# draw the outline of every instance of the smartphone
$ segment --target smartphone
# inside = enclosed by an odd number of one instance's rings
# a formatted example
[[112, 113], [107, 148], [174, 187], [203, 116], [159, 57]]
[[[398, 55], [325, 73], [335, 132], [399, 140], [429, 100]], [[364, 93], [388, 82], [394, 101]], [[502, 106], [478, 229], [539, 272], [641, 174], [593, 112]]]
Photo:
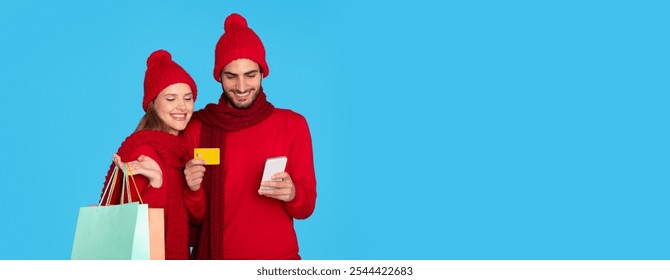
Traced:
[[[266, 159], [265, 165], [261, 181], [272, 181], [271, 177], [275, 174], [280, 172], [284, 172], [286, 167], [287, 160], [287, 156], [280, 156]], [[261, 189], [276, 189], [271, 187], [261, 186]]]

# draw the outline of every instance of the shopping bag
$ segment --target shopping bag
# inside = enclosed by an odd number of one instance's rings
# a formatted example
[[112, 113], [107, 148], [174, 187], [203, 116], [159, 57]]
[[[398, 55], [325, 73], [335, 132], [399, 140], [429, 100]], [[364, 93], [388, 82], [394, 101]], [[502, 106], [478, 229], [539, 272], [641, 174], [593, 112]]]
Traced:
[[136, 202], [117, 205], [90, 207], [80, 207], [71, 258], [76, 259], [121, 260], [150, 260], [150, 248], [149, 225], [148, 219], [149, 215], [147, 205]]
[[[98, 206], [80, 208], [72, 250], [71, 259], [93, 259], [112, 260], [116, 259], [133, 260], [164, 259], [164, 226], [163, 209], [149, 209], [147, 205], [142, 203], [141, 196], [138, 202], [133, 202], [127, 177], [133, 178], [131, 172], [126, 165], [121, 188], [121, 200], [119, 205], [109, 205], [111, 196], [116, 183], [119, 172], [119, 168], [115, 166], [111, 177], [104, 190]], [[123, 203], [125, 197], [129, 203]]]
[[165, 260], [165, 243], [164, 220], [164, 210], [161, 208], [149, 208], [149, 225], [150, 247], [150, 260]]

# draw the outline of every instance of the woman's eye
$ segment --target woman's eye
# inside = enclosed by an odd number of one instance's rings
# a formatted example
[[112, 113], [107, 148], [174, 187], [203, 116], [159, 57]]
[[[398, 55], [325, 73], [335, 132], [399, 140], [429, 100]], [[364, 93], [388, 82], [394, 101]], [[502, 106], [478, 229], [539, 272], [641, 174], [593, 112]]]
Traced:
[[168, 98], [165, 100], [169, 101], [173, 101], [176, 99], [172, 98]]

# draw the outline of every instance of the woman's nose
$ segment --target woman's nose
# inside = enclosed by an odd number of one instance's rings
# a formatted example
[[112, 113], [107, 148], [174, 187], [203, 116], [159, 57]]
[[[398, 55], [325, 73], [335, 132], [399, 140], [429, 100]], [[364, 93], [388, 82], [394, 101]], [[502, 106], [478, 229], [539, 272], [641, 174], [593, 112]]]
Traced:
[[186, 108], [185, 103], [186, 102], [182, 99], [178, 99], [177, 108], [178, 109], [184, 109]]

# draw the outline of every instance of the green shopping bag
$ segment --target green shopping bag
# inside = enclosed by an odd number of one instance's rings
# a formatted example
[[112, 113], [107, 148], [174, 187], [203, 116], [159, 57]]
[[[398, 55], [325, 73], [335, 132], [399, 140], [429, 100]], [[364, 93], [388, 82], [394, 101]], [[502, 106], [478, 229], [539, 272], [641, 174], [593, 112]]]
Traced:
[[[109, 205], [109, 199], [115, 185], [119, 167], [115, 167], [111, 178], [106, 186], [101, 200], [98, 206], [81, 207], [79, 212], [72, 250], [71, 259], [76, 260], [87, 259], [110, 260], [146, 260], [150, 259], [149, 217], [147, 204], [142, 204], [135, 202], [117, 205]], [[123, 178], [121, 200], [127, 189], [128, 201], [132, 201], [126, 174]], [[108, 190], [106, 205], [102, 204]]]

